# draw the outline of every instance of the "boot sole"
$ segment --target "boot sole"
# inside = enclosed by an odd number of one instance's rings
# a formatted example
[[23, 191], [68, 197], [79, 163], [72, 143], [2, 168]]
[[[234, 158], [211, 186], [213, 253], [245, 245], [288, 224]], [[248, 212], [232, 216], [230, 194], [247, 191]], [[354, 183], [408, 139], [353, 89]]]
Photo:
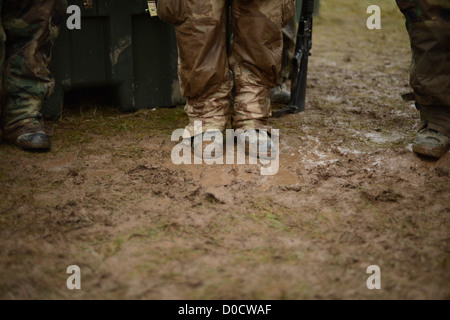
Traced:
[[413, 146], [413, 151], [417, 154], [438, 159], [445, 155], [448, 152], [449, 148], [450, 147], [444, 148], [428, 148], [418, 145], [420, 146]]

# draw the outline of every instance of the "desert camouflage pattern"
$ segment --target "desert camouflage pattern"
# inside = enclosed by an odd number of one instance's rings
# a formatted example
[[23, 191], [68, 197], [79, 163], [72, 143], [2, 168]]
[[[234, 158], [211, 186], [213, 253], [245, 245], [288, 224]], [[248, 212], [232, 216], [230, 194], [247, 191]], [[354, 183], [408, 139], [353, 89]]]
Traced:
[[[226, 49], [227, 0], [158, 0], [158, 14], [162, 20], [175, 25], [179, 52], [179, 74], [181, 89], [187, 100], [185, 109], [190, 119], [187, 129], [193, 134], [193, 121], [202, 121], [204, 131], [211, 129], [224, 130], [231, 116], [233, 129], [268, 129], [267, 121], [271, 114], [270, 96], [269, 91], [276, 85], [280, 73], [283, 47], [283, 34], [282, 29], [292, 18], [295, 12], [294, 0], [231, 0], [233, 42], [229, 56]], [[231, 91], [234, 85], [235, 90], [232, 101]], [[230, 68], [233, 72], [234, 80], [230, 76]]]
[[439, 131], [450, 137], [450, 0], [397, 0], [397, 4], [406, 18], [406, 25], [411, 40], [412, 58], [410, 81], [415, 94], [415, 98], [420, 110], [422, 120], [432, 129]]
[[284, 83], [290, 76], [292, 65], [292, 61], [294, 54], [297, 29], [297, 23], [294, 17], [283, 29], [283, 46], [282, 61], [281, 70], [278, 81], [278, 85]]
[[2, 126], [4, 136], [15, 135], [25, 127], [31, 125], [37, 125], [36, 120], [41, 116], [40, 111], [44, 99], [52, 93], [54, 86], [54, 80], [48, 69], [53, 45], [58, 33], [58, 28], [65, 13], [65, 9], [67, 5], [66, 0], [0, 0], [0, 52], [1, 56], [0, 65], [2, 72], [0, 78], [2, 85]]

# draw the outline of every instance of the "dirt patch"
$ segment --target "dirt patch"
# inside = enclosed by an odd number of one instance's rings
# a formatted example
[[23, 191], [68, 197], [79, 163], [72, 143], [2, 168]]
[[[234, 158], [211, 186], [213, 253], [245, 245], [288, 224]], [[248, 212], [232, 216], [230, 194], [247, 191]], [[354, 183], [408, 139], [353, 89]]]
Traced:
[[[365, 28], [366, 10], [371, 1], [323, 0], [321, 16], [317, 19], [314, 32], [314, 54], [311, 60], [307, 110], [303, 113], [272, 121], [281, 134], [280, 170], [276, 176], [260, 176], [260, 165], [173, 165], [170, 155], [175, 143], [170, 141], [170, 133], [188, 122], [182, 108], [145, 110], [132, 114], [121, 114], [112, 108], [95, 107], [67, 112], [61, 120], [50, 124], [56, 129], [50, 154], [27, 154], [6, 145], [0, 145], [0, 299], [59, 299], [72, 298], [143, 299], [445, 299], [450, 298], [450, 236], [450, 154], [435, 163], [415, 156], [410, 149], [418, 122], [418, 114], [412, 105], [403, 103], [399, 95], [408, 91], [409, 45], [402, 18], [392, 1], [379, 1], [383, 14], [382, 30], [370, 31]], [[66, 267], [76, 264], [82, 269], [82, 291], [73, 292], [66, 289]], [[382, 290], [371, 291], [366, 288], [366, 268], [378, 264], [382, 272]]]

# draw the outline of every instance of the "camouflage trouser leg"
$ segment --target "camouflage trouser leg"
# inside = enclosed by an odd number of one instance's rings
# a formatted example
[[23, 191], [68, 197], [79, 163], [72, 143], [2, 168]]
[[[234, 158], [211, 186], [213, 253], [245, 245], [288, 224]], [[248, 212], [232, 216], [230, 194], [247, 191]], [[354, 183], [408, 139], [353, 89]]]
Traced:
[[5, 133], [16, 132], [27, 122], [31, 122], [40, 116], [40, 111], [43, 100], [52, 93], [54, 85], [54, 81], [48, 69], [52, 47], [58, 33], [58, 27], [65, 13], [66, 0], [2, 0], [2, 7], [1, 24], [6, 36], [4, 40], [6, 50], [2, 54], [3, 68], [2, 76], [5, 99], [3, 107], [3, 120], [2, 126]]
[[185, 109], [190, 119], [190, 123], [187, 128], [193, 136], [194, 121], [202, 121], [203, 131], [210, 129], [224, 130], [230, 117], [230, 94], [232, 86], [226, 48], [226, 0], [185, 0], [184, 2], [167, 0], [158, 2], [159, 14], [164, 20], [175, 24], [179, 55], [179, 74], [181, 90], [187, 101]]
[[411, 85], [414, 90], [417, 103], [420, 108], [421, 117], [423, 121], [427, 123], [429, 128], [439, 131], [450, 137], [450, 0], [397, 0], [397, 4], [405, 16], [407, 28], [410, 37], [412, 50]]
[[270, 89], [276, 86], [281, 67], [283, 44], [283, 37], [282, 28], [293, 18], [295, 11], [295, 5], [293, 0], [283, 0], [279, 1], [267, 0], [234, 0], [232, 6], [232, 15], [234, 39], [231, 51], [230, 63], [235, 77], [236, 94], [233, 113], [233, 129], [259, 129], [268, 128], [267, 121], [271, 114]]
[[283, 28], [283, 46], [282, 61], [281, 70], [278, 81], [278, 84], [282, 84], [290, 77], [292, 61], [295, 48], [296, 24], [295, 17]]
[[3, 26], [2, 22], [3, 10], [3, 0], [0, 0], [0, 126], [2, 121], [1, 120], [4, 115], [3, 110], [4, 101], [5, 101], [3, 86], [3, 70], [5, 57], [6, 47], [6, 35]]

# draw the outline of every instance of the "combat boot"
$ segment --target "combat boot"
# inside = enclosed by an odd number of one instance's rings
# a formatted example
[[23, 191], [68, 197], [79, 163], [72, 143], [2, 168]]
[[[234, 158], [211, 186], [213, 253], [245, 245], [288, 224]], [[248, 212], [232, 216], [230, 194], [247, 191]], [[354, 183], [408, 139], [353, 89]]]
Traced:
[[191, 142], [192, 148], [194, 155], [202, 159], [215, 160], [223, 157], [223, 133], [219, 130], [208, 130], [203, 133], [195, 136], [191, 138]]
[[270, 94], [270, 98], [273, 103], [288, 104], [289, 104], [291, 95], [289, 91], [287, 89], [286, 84], [284, 81], [282, 84], [278, 85], [274, 88], [271, 89]]
[[414, 141], [413, 146], [413, 151], [418, 154], [438, 159], [442, 157], [450, 148], [450, 138], [443, 134], [439, 132], [428, 128], [420, 130]]
[[13, 124], [8, 126], [4, 128], [3, 133], [3, 141], [6, 143], [11, 144], [23, 150], [28, 151], [33, 151], [44, 152], [50, 150], [51, 144], [50, 139], [42, 125], [37, 119], [26, 119]]

